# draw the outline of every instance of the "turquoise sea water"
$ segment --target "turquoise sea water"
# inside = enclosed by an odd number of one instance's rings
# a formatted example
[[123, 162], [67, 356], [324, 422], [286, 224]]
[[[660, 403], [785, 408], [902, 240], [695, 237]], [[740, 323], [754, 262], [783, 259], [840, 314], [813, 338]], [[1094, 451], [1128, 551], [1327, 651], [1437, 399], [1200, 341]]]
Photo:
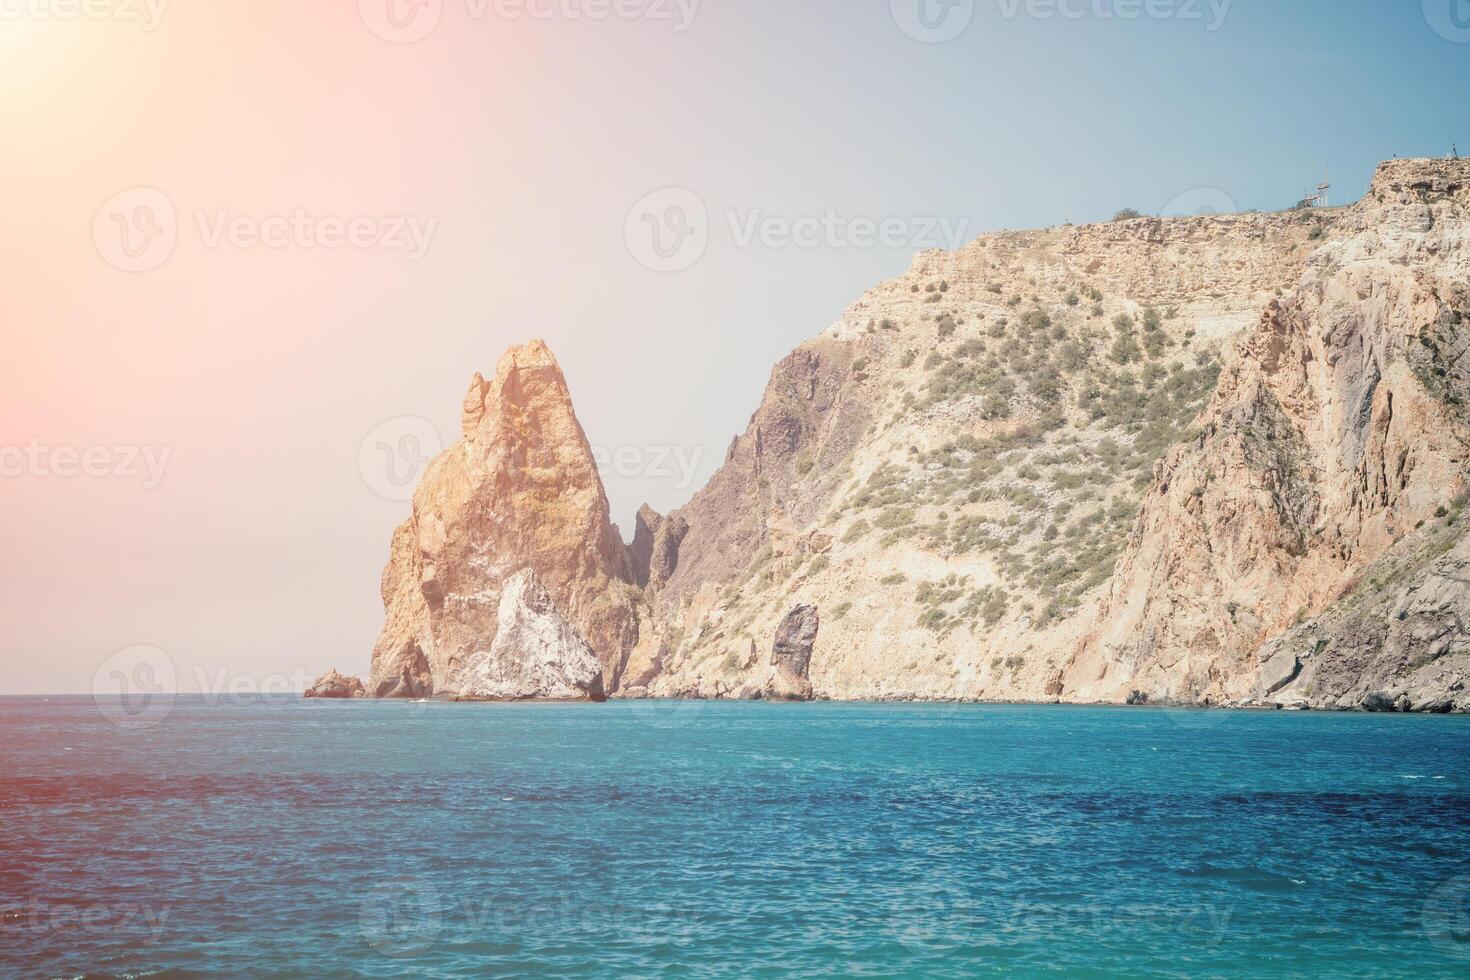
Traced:
[[519, 706], [182, 699], [137, 720], [82, 699], [0, 698], [0, 975], [194, 974], [344, 976], [532, 974], [619, 975], [970, 975], [981, 973], [1162, 976], [1470, 975], [1470, 718], [1035, 707], [642, 703]]

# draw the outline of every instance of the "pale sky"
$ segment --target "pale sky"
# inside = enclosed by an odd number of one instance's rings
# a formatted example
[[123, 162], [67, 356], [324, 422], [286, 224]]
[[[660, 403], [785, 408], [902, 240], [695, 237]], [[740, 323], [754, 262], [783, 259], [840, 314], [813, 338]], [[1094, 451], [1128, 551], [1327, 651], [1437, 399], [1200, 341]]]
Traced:
[[1378, 159], [1470, 148], [1470, 13], [1461, 0], [1290, 2], [1264, 0], [843, 0], [330, 0], [0, 0], [1, 311], [6, 343], [0, 370], [1, 694], [87, 692], [113, 652], [139, 643], [166, 650], [184, 690], [312, 677], [331, 666], [363, 674], [382, 618], [377, 586], [391, 531], [409, 512], [382, 454], [452, 441], [467, 380], [512, 344], [542, 336], [561, 359], [590, 441], [609, 458], [608, 495], [625, 534], [640, 502], [666, 510], [683, 503], [715, 467], [756, 406], [773, 362], [835, 320], [864, 289], [905, 269], [914, 249], [991, 230], [1099, 220], [1128, 205], [1150, 214], [1201, 188], [1247, 209], [1287, 207], [1330, 166], [1336, 204], [1360, 196]]

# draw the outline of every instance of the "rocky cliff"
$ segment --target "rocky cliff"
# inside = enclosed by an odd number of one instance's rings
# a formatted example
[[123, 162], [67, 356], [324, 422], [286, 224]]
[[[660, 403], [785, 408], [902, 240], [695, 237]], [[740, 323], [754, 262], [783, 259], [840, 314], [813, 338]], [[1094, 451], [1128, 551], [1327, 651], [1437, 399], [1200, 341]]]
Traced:
[[[373, 653], [369, 691], [376, 696], [596, 697], [618, 686], [623, 666], [638, 637], [637, 589], [627, 551], [609, 519], [608, 505], [588, 441], [576, 417], [562, 372], [547, 347], [539, 341], [507, 351], [490, 381], [476, 374], [462, 405], [463, 438], [431, 463], [414, 495], [412, 517], [395, 532], [381, 586], [387, 621]], [[527, 670], [527, 677], [507, 680], [508, 648], [499, 635], [508, 627], [520, 630], [515, 649], [525, 650], [525, 604], [537, 610], [548, 635], [554, 634], [571, 661]], [[597, 685], [582, 677], [581, 648], [592, 650], [601, 669]], [[502, 602], [509, 582], [529, 571], [535, 578], [523, 580], [510, 609]], [[577, 635], [564, 635], [561, 620]]]
[[1470, 391], [1462, 359], [1470, 338], [1464, 319], [1470, 312], [1470, 170], [1444, 162], [1398, 161], [1381, 167], [1368, 197], [1343, 217], [1333, 238], [1317, 249], [1296, 289], [1270, 303], [1242, 341], [1198, 425], [1199, 436], [1171, 452], [1158, 470], [1093, 636], [1085, 642], [1066, 680], [1081, 693], [1109, 696], [1126, 686], [1163, 699], [1220, 701], [1253, 689], [1248, 679], [1263, 660], [1262, 645], [1303, 619], [1320, 614], [1348, 593], [1368, 566], [1455, 501], [1464, 490], [1470, 437], [1463, 406]]
[[710, 483], [674, 515], [640, 511], [631, 546], [619, 542], [561, 375], [541, 344], [510, 352], [493, 382], [475, 381], [465, 407], [465, 439], [430, 468], [383, 578], [388, 617], [369, 688], [378, 695], [459, 692], [474, 651], [495, 649], [503, 582], [527, 568], [543, 581], [551, 604], [596, 652], [607, 694], [716, 697], [950, 698], [1467, 709], [1459, 512], [1469, 467], [1466, 364], [1470, 163], [1418, 160], [1383, 164], [1367, 197], [1352, 208], [1129, 221], [984, 236], [955, 253], [923, 252], [905, 275], [877, 287], [775, 367], [763, 400]]

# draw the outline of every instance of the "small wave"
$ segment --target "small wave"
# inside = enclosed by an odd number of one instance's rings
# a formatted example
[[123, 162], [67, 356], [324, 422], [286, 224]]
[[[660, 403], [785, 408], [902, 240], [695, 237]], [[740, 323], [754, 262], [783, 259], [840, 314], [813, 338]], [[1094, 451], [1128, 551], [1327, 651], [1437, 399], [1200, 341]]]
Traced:
[[1278, 874], [1253, 866], [1234, 868], [1217, 867], [1207, 864], [1199, 868], [1182, 872], [1186, 877], [1201, 878], [1225, 881], [1253, 891], [1270, 893], [1288, 891], [1306, 883], [1305, 881]]

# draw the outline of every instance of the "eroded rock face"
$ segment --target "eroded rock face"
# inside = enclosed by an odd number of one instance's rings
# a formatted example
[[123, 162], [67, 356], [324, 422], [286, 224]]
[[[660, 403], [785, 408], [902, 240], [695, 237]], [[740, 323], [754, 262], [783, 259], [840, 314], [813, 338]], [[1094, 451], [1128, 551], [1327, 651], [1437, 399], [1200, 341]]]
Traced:
[[668, 519], [682, 523], [677, 561], [666, 587], [672, 601], [686, 600], [706, 584], [722, 583], [741, 570], [770, 538], [772, 528], [786, 522], [804, 523], [816, 516], [834, 493], [844, 467], [870, 420], [869, 400], [847, 384], [856, 355], [851, 345], [823, 338], [797, 349], [773, 369], [767, 392], [744, 434], [732, 441], [724, 464], [687, 505]]
[[818, 611], [814, 605], [804, 604], [791, 609], [779, 628], [774, 639], [771, 664], [797, 678], [808, 677], [813, 649], [819, 631], [820, 621]]
[[[1470, 344], [1470, 239], [1470, 167], [1441, 161], [1398, 161], [1382, 166], [1369, 195], [1342, 220], [1341, 236], [1318, 249], [1296, 291], [1271, 303], [1238, 348], [1198, 426], [1199, 438], [1174, 450], [1159, 467], [1095, 633], [1086, 638], [1068, 674], [1068, 689], [1106, 698], [1136, 687], [1159, 699], [1219, 702], [1241, 694], [1242, 678], [1284, 688], [1292, 679], [1293, 664], [1260, 647], [1301, 619], [1327, 610], [1368, 566], [1464, 490], [1470, 470], [1465, 404], [1470, 395], [1465, 353]], [[1354, 674], [1360, 669], [1345, 658], [1337, 669]]]
[[602, 668], [602, 689], [614, 687], [638, 635], [637, 596], [627, 552], [609, 519], [608, 506], [588, 441], [576, 417], [563, 375], [546, 344], [537, 341], [507, 351], [490, 381], [476, 374], [463, 403], [463, 438], [432, 462], [414, 496], [412, 517], [396, 531], [381, 588], [387, 619], [373, 654], [370, 692], [378, 697], [417, 697], [456, 692], [455, 682], [478, 652], [493, 649], [501, 624], [502, 594], [512, 576], [531, 568], [558, 609], [592, 647]]
[[365, 698], [367, 694], [362, 681], [357, 677], [343, 675], [333, 668], [315, 682], [304, 694], [304, 698], [319, 699], [342, 699]]
[[637, 514], [634, 540], [630, 548], [635, 582], [641, 587], [653, 591], [661, 590], [678, 567], [680, 545], [689, 529], [687, 522], [678, 515], [664, 517], [645, 504]]
[[1470, 558], [1470, 522], [1456, 513], [1433, 521], [1369, 569], [1352, 593], [1320, 616], [1268, 642], [1259, 653], [1263, 674], [1258, 689], [1285, 672], [1269, 670], [1272, 664], [1296, 663], [1297, 670], [1261, 699], [1284, 703], [1298, 699], [1312, 706], [1385, 711], [1470, 711]]
[[602, 665], [593, 650], [573, 625], [565, 619], [532, 569], [526, 569], [506, 581], [501, 593], [494, 639], [488, 651], [469, 654], [449, 682], [456, 697], [467, 700], [605, 700]]
[[820, 625], [818, 610], [814, 605], [803, 604], [791, 609], [778, 629], [774, 640], [770, 664], [774, 669], [774, 675], [767, 687], [767, 698], [789, 700], [811, 700], [813, 692], [809, 675], [813, 651]]
[[[413, 518], [396, 532], [382, 585], [387, 617], [369, 687], [383, 697], [454, 693], [479, 651], [496, 651], [508, 580], [527, 567], [542, 581], [552, 610], [596, 652], [604, 692], [657, 696], [1110, 701], [1464, 710], [1463, 592], [1454, 527], [1470, 464], [1470, 161], [1408, 161], [1383, 164], [1366, 199], [1350, 209], [1155, 219], [987, 235], [953, 253], [923, 252], [907, 273], [868, 292], [835, 325], [776, 365], [760, 405], [711, 481], [674, 515], [640, 511], [631, 548], [621, 545], [561, 375], [543, 344], [510, 351], [489, 383], [477, 376], [464, 403], [465, 439], [434, 462], [416, 495]], [[505, 641], [496, 677], [577, 659], [570, 641], [548, 662], [525, 641]], [[1384, 592], [1379, 566], [1392, 559], [1408, 593]], [[822, 655], [813, 662], [818, 606], [826, 613]], [[516, 598], [509, 621], [535, 619]], [[754, 652], [776, 636], [769, 662]]]

